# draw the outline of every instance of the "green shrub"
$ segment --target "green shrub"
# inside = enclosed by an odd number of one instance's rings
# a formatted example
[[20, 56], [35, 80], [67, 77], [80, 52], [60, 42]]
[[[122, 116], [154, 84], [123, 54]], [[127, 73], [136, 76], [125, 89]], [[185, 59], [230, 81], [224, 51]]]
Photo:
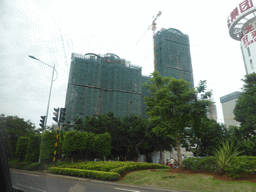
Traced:
[[44, 168], [43, 163], [30, 163], [32, 164], [28, 164], [24, 169], [32, 171], [43, 170]]
[[32, 162], [21, 162], [17, 160], [10, 160], [12, 161], [8, 161], [9, 166], [10, 168], [21, 169], [26, 169], [26, 167]]
[[21, 161], [25, 160], [27, 147], [28, 143], [28, 137], [26, 137], [20, 136], [18, 139], [17, 145], [16, 148], [16, 158], [20, 161]]
[[214, 172], [218, 166], [216, 162], [215, 161], [214, 157], [210, 157], [200, 158], [192, 157], [194, 158], [188, 158], [183, 161], [183, 164], [184, 168], [190, 170], [194, 171], [201, 170], [206, 170], [210, 172]]
[[235, 146], [233, 139], [232, 141], [227, 140], [223, 140], [221, 143], [223, 144], [221, 145], [218, 144], [216, 149], [215, 150], [214, 154], [215, 162], [218, 164], [220, 173], [225, 173], [226, 168], [229, 168], [232, 164], [232, 162], [236, 156], [243, 152], [241, 151], [237, 151], [239, 150], [239, 146]]
[[114, 181], [119, 179], [120, 177], [120, 175], [118, 173], [110, 172], [97, 171], [89, 170], [76, 169], [68, 168], [50, 167], [48, 170], [53, 173], [64, 174], [64, 175], [77, 176], [88, 178], [98, 179], [103, 180]]
[[256, 157], [248, 156], [237, 156], [232, 160], [231, 165], [229, 168], [226, 168], [227, 175], [232, 179], [235, 179], [246, 178], [248, 174], [256, 174]]
[[41, 137], [38, 135], [30, 135], [28, 140], [28, 144], [26, 152], [26, 160], [33, 162], [38, 162], [40, 150]]

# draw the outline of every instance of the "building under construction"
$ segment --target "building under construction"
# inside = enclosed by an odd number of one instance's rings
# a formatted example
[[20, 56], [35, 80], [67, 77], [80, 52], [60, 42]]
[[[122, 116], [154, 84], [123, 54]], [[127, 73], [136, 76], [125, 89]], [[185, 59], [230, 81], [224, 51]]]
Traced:
[[[94, 54], [93, 53], [81, 54], [72, 53], [70, 71], [66, 99], [66, 121], [73, 121], [76, 116], [95, 116], [112, 111], [116, 117], [120, 117], [133, 114], [145, 116], [146, 106], [144, 103], [144, 97], [149, 95], [146, 88], [141, 85], [145, 82], [149, 82], [149, 77], [142, 76], [141, 67], [137, 66], [131, 65], [129, 61], [119, 58], [117, 55], [108, 53], [104, 55]], [[155, 36], [156, 67], [162, 77], [171, 76], [177, 79], [182, 78], [191, 83], [191, 86], [194, 86], [188, 36], [175, 29], [161, 29]]]
[[107, 54], [103, 56], [90, 53], [84, 55], [72, 53], [70, 70], [66, 101], [66, 121], [72, 121], [77, 115], [90, 116], [95, 116], [106, 113], [110, 111], [114, 112], [114, 116], [124, 116], [130, 114], [134, 114], [138, 115], [142, 113], [141, 106], [142, 99], [141, 86], [141, 67], [131, 65], [130, 62], [120, 58], [116, 55], [112, 54]]
[[155, 48], [156, 66], [156, 70], [164, 77], [170, 76], [179, 79], [181, 78], [191, 83], [191, 87], [194, 87], [193, 74], [191, 61], [190, 48], [189, 37], [180, 31], [176, 29], [171, 28], [169, 29], [162, 29], [155, 34]]

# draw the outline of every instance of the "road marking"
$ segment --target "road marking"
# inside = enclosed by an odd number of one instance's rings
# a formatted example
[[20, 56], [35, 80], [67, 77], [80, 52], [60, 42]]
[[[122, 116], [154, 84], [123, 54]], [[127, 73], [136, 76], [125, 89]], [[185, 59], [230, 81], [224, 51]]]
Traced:
[[140, 192], [141, 191], [137, 191], [128, 189], [118, 188], [114, 188], [116, 189], [126, 191], [136, 192]]
[[24, 185], [20, 185], [22, 184], [17, 183], [17, 185], [28, 188], [39, 191], [43, 192], [47, 192], [46, 191], [39, 189], [31, 187]]

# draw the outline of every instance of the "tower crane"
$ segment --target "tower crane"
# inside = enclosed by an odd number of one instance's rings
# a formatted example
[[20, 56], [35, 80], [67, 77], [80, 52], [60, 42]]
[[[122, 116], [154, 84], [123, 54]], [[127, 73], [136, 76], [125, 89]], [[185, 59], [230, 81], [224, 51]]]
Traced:
[[146, 33], [149, 29], [152, 29], [153, 36], [153, 40], [154, 48], [153, 46], [154, 60], [154, 71], [156, 71], [156, 55], [155, 46], [156, 48], [155, 38], [156, 22], [157, 18], [162, 14], [162, 11], [158, 11], [160, 12], [157, 14], [155, 18], [153, 18], [152, 24], [148, 27], [146, 31], [141, 37], [136, 44], [137, 45], [140, 40]]

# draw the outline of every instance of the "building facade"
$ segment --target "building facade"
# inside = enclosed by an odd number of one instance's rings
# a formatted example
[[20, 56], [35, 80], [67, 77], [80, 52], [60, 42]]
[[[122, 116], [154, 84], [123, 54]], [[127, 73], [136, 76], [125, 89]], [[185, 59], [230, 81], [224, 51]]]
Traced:
[[241, 93], [237, 91], [232, 93], [231, 93], [220, 98], [220, 101], [222, 105], [222, 107], [224, 119], [225, 124], [227, 128], [230, 126], [240, 126], [240, 123], [234, 120], [235, 117], [233, 111], [236, 105], [237, 98], [238, 99], [241, 95]]

